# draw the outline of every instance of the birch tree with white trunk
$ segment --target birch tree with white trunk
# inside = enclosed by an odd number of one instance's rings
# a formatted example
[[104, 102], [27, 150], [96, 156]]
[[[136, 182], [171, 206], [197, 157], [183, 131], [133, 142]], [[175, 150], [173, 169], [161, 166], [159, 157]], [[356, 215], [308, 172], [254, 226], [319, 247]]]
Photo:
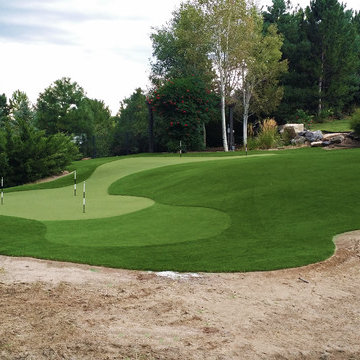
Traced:
[[212, 63], [213, 69], [217, 77], [218, 89], [221, 100], [221, 109], [222, 139], [224, 151], [228, 151], [228, 142], [226, 128], [226, 103], [239, 84], [240, 78], [239, 70], [244, 51], [244, 46], [246, 42], [246, 4], [245, 0], [196, 0], [196, 4], [202, 13], [206, 20], [206, 28], [204, 29], [209, 35], [211, 46], [209, 57]]
[[[228, 146], [226, 128], [226, 103], [236, 92], [240, 92], [242, 96], [243, 118], [243, 146], [247, 147], [247, 128], [252, 102], [259, 107], [266, 103], [268, 109], [263, 108], [263, 112], [270, 111], [277, 105], [282, 95], [282, 91], [278, 84], [279, 75], [288, 69], [286, 61], [281, 61], [281, 53], [282, 39], [274, 26], [270, 26], [264, 35], [263, 30], [263, 20], [260, 12], [253, 3], [242, 0], [195, 0], [195, 2], [206, 19], [204, 31], [208, 32], [211, 45], [209, 56], [215, 73], [217, 77], [218, 87], [221, 99], [221, 111], [222, 135], [224, 151], [228, 151]], [[270, 95], [272, 102], [267, 101]]]
[[261, 15], [255, 7], [248, 9], [247, 26], [247, 43], [245, 47], [246, 50], [242, 53], [243, 57], [240, 68], [241, 80], [239, 90], [241, 94], [243, 111], [243, 145], [246, 150], [247, 148], [248, 121], [250, 114], [250, 110], [265, 113], [269, 113], [274, 110], [282, 98], [283, 90], [279, 85], [279, 79], [282, 73], [287, 72], [287, 60], [281, 60], [282, 55], [281, 50], [283, 41], [281, 35], [278, 34], [275, 26], [270, 26], [264, 34], [263, 29], [263, 20]]

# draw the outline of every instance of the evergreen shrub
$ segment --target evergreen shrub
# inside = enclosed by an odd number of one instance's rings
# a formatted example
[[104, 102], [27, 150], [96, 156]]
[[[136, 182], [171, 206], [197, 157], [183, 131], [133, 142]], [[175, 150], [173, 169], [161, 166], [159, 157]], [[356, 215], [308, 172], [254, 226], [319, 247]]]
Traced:
[[351, 129], [354, 130], [355, 134], [360, 136], [360, 109], [357, 109], [354, 113], [351, 118], [350, 125]]

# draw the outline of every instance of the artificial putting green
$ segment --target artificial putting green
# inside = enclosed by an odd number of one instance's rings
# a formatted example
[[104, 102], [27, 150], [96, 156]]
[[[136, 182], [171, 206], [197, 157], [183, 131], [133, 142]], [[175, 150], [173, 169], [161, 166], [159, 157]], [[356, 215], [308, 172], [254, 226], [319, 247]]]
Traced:
[[[146, 170], [169, 165], [176, 165], [191, 162], [206, 161], [216, 159], [211, 157], [189, 158], [159, 157], [150, 158], [148, 157], [139, 157], [114, 161], [104, 164], [97, 168], [90, 178], [86, 180], [86, 212], [82, 213], [83, 189], [83, 183], [77, 183], [77, 196], [73, 196], [73, 185], [51, 189], [31, 190], [23, 192], [12, 192], [6, 195], [6, 206], [0, 207], [0, 215], [13, 216], [42, 221], [53, 220], [81, 220], [88, 219], [105, 218], [122, 215], [133, 212], [152, 206], [155, 202], [149, 198], [133, 196], [120, 196], [109, 195], [108, 190], [109, 186], [115, 181], [131, 174]], [[223, 157], [221, 160], [228, 159]]]
[[[2, 231], [0, 235], [0, 254], [28, 256], [135, 269], [194, 271], [242, 271], [274, 269], [304, 265], [330, 257], [334, 250], [332, 239], [335, 234], [360, 228], [360, 208], [357, 201], [360, 175], [360, 149], [326, 152], [319, 148], [278, 152], [272, 156], [232, 158], [224, 161], [213, 158], [138, 157], [113, 161], [98, 167], [87, 181], [87, 213], [82, 215], [80, 190], [78, 186], [78, 197], [74, 198], [71, 186], [50, 190], [7, 193], [4, 206], [0, 208], [0, 220]], [[19, 205], [25, 196], [28, 210]], [[134, 204], [126, 203], [126, 199], [135, 200]], [[13, 201], [19, 206], [9, 205]]]

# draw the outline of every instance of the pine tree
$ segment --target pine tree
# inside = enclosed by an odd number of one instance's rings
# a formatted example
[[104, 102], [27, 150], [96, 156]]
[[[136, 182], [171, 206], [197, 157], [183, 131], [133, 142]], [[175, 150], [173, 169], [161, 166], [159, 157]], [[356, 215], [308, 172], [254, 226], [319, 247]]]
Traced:
[[313, 0], [306, 9], [307, 27], [307, 36], [311, 43], [312, 64], [311, 68], [313, 69], [311, 76], [318, 89], [317, 104], [317, 113], [319, 116], [323, 112], [331, 109], [338, 113], [342, 112], [345, 108], [351, 104], [359, 84], [355, 75], [359, 64], [356, 48], [356, 34], [355, 29], [352, 23], [352, 11], [344, 9], [346, 8], [336, 0]]
[[263, 13], [265, 30], [270, 24], [275, 24], [283, 37], [282, 59], [288, 59], [288, 72], [283, 74], [280, 82], [284, 89], [284, 96], [275, 114], [277, 121], [282, 122], [291, 121], [297, 109], [301, 109], [311, 112], [315, 111], [316, 107], [316, 94], [317, 89], [310, 75], [311, 71], [311, 44], [307, 36], [305, 15], [302, 9], [293, 9], [288, 2], [287, 5], [284, 0], [273, 0], [273, 5], [267, 7], [268, 12]]

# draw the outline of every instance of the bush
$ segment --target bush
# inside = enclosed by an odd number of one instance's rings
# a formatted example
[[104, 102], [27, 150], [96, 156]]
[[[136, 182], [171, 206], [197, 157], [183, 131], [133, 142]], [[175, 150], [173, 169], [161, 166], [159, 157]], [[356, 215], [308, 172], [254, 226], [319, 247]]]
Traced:
[[258, 148], [258, 142], [256, 137], [250, 136], [247, 140], [248, 151], [249, 150], [253, 150]]
[[25, 121], [19, 121], [18, 126], [7, 125], [0, 135], [0, 148], [2, 151], [0, 158], [0, 162], [2, 167], [1, 174], [6, 180], [6, 185], [9, 186], [19, 185], [37, 180], [44, 177], [57, 174], [65, 169], [76, 157], [78, 153], [78, 149], [68, 136], [60, 133], [46, 137], [44, 131], [37, 130], [29, 123]]
[[276, 121], [272, 119], [265, 119], [260, 126], [260, 131], [257, 137], [257, 147], [261, 149], [268, 149], [273, 148], [279, 145], [281, 141], [280, 135], [279, 135]]
[[356, 134], [360, 136], [360, 109], [357, 109], [354, 113], [351, 118], [350, 124], [350, 128], [353, 129]]
[[301, 109], [298, 109], [296, 112], [294, 117], [292, 121], [295, 123], [304, 124], [305, 128], [310, 129], [313, 122], [313, 116], [308, 114], [308, 113]]
[[289, 145], [291, 144], [291, 140], [295, 138], [296, 137], [296, 133], [294, 128], [292, 127], [286, 127], [283, 132], [281, 136], [282, 140], [284, 144], [285, 145]]
[[334, 111], [332, 109], [328, 109], [326, 110], [322, 110], [318, 116], [316, 116], [315, 121], [315, 122], [320, 123], [322, 123], [328, 120], [331, 120], [334, 116]]

